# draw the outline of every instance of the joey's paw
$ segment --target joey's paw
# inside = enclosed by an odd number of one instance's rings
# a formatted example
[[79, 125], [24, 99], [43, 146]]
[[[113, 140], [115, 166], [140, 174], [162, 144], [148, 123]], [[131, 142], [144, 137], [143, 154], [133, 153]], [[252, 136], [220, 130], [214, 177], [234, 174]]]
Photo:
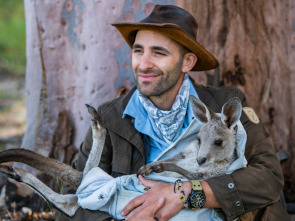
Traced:
[[151, 169], [152, 169], [153, 172], [160, 173], [164, 171], [164, 168], [162, 163], [157, 164], [153, 165]]
[[137, 173], [137, 175], [148, 175], [153, 171], [147, 166], [149, 165], [145, 165], [141, 167]]
[[139, 170], [137, 174], [138, 175], [148, 175], [153, 172], [158, 173], [160, 173], [164, 171], [164, 168], [162, 163], [158, 163], [160, 164], [150, 164], [142, 166]]

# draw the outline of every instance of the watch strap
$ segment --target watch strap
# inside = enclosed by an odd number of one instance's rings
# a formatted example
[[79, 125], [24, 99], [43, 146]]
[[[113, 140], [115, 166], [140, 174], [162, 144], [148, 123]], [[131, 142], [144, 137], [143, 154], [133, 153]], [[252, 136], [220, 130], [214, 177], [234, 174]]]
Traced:
[[199, 181], [197, 180], [189, 180], [192, 186], [192, 190], [197, 191], [202, 191], [203, 190], [201, 185]]

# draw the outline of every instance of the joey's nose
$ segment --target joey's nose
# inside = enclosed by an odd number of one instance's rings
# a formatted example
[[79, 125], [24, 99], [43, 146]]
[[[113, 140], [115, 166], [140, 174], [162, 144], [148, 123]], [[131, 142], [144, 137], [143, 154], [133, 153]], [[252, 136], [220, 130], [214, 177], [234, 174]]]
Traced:
[[201, 165], [205, 163], [206, 162], [206, 158], [205, 157], [197, 160], [199, 165]]

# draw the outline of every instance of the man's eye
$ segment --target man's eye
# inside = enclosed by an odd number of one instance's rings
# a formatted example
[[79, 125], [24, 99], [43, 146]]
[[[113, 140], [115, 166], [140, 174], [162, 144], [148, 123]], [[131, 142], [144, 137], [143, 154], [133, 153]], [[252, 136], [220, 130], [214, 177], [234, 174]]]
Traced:
[[164, 53], [160, 51], [156, 51], [155, 54], [157, 55], [164, 56], [165, 54]]
[[135, 49], [134, 48], [133, 53], [142, 53], [144, 51], [141, 49]]

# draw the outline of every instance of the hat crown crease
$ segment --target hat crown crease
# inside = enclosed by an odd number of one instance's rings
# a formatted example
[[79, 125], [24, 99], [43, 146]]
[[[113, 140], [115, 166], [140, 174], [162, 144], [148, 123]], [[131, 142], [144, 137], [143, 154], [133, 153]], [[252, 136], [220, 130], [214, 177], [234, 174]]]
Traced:
[[165, 24], [169, 23], [177, 26], [184, 31], [191, 37], [194, 39], [196, 39], [198, 31], [198, 24], [193, 16], [186, 11], [176, 6], [173, 7], [164, 5], [156, 5], [154, 9], [149, 16], [139, 22], [140, 23], [151, 23], [158, 24], [165, 23]]

